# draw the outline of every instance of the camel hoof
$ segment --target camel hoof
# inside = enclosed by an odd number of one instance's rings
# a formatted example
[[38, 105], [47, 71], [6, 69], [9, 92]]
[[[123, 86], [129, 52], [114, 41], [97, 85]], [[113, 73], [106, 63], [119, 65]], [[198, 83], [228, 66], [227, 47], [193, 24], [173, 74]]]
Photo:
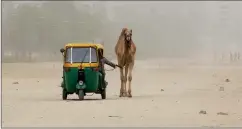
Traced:
[[124, 93], [120, 93], [119, 97], [125, 97]]
[[132, 94], [128, 94], [127, 97], [132, 98]]

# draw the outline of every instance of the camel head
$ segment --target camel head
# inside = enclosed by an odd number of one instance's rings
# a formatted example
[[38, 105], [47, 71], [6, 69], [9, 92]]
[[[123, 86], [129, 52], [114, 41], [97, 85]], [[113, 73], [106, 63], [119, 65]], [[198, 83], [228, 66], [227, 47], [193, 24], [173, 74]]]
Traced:
[[123, 29], [124, 33], [122, 34], [124, 34], [125, 42], [129, 45], [130, 45], [132, 38], [132, 29], [128, 30], [130, 29]]

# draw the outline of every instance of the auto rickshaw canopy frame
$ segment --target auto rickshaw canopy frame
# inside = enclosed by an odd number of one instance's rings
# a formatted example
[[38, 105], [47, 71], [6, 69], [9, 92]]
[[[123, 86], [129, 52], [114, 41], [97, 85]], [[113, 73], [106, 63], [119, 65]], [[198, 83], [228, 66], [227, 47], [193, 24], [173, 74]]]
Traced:
[[[80, 64], [83, 68], [86, 67], [98, 67], [99, 65], [99, 63], [98, 63], [100, 59], [99, 60], [98, 56], [99, 58], [98, 53], [99, 55], [98, 51], [101, 50], [103, 55], [104, 53], [104, 46], [102, 44], [98, 43], [67, 43], [64, 48], [59, 51], [64, 51], [62, 52], [63, 54], [63, 61], [64, 65], [62, 66], [67, 67], [80, 67]], [[78, 47], [82, 48], [86, 47], [89, 48], [87, 47], [92, 47], [96, 49], [98, 61], [97, 63], [71, 63], [65, 62], [66, 55], [65, 57], [66, 49], [68, 48], [72, 48], [70, 47], [78, 48]]]

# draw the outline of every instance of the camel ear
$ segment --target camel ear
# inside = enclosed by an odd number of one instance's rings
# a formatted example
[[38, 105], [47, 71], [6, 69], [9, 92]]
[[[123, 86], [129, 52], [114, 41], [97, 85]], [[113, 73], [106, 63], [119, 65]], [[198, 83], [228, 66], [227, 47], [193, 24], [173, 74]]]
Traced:
[[132, 28], [130, 31], [132, 35]]

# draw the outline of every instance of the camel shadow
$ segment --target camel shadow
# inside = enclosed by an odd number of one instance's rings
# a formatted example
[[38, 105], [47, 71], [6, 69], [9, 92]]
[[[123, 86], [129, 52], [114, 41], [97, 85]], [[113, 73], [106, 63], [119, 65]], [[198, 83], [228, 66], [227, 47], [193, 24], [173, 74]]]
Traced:
[[150, 99], [163, 96], [162, 94], [142, 94], [140, 95], [134, 95], [131, 97], [119, 97], [118, 95], [114, 95], [117, 97], [117, 101], [119, 99], [126, 99], [124, 98], [129, 99]]

